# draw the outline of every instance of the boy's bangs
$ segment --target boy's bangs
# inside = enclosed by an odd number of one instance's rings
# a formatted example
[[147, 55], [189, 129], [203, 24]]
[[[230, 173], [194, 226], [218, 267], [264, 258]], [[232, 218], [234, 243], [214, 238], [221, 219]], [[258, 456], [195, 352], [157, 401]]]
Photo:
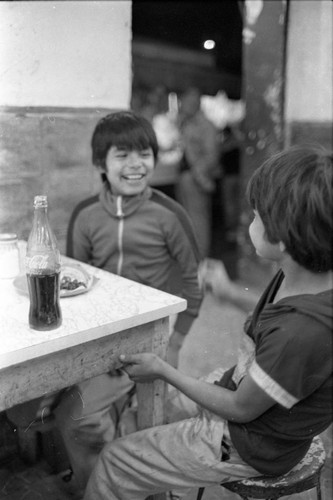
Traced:
[[156, 135], [152, 126], [145, 118], [137, 116], [130, 112], [122, 111], [124, 112], [112, 113], [100, 120], [96, 127], [91, 141], [93, 156], [92, 154], [93, 165], [105, 167], [105, 161], [108, 151], [112, 147], [129, 151], [135, 150], [140, 151], [151, 148], [153, 152], [156, 161], [158, 153], [158, 147]]
[[120, 131], [116, 134], [114, 136], [111, 143], [119, 149], [129, 150], [130, 151], [135, 150], [139, 150], [139, 151], [147, 149], [151, 147], [151, 143], [150, 139], [145, 132], [141, 129], [133, 128], [129, 134], [128, 130], [125, 131]]

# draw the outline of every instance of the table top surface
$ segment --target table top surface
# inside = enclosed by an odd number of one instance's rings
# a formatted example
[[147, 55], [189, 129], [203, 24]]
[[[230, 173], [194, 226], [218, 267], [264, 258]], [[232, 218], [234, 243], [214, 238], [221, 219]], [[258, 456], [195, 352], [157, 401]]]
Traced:
[[[94, 276], [94, 284], [88, 292], [74, 296], [60, 298], [60, 304], [63, 318], [61, 327], [48, 331], [39, 331], [31, 329], [28, 324], [29, 298], [26, 294], [19, 292], [15, 287], [12, 279], [0, 279], [0, 369], [58, 351], [131, 328], [175, 314], [185, 310], [187, 305], [186, 300], [99, 269], [80, 262], [79, 264], [90, 274]], [[78, 263], [77, 261], [63, 257], [63, 263]]]

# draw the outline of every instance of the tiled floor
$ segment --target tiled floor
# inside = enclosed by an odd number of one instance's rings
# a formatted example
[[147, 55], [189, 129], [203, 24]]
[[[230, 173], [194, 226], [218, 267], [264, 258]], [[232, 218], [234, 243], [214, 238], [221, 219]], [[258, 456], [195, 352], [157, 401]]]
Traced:
[[[206, 297], [200, 315], [186, 340], [181, 353], [180, 368], [184, 371], [195, 376], [207, 373], [217, 365], [231, 366], [236, 358], [237, 348], [239, 336], [245, 316], [241, 311], [226, 304], [219, 304], [211, 297]], [[37, 466], [29, 467], [20, 462], [16, 454], [12, 454], [0, 463], [0, 500], [73, 500], [73, 496], [61, 489], [61, 481], [53, 474], [45, 461], [40, 461]], [[327, 460], [322, 479], [323, 500], [329, 500], [333, 499], [332, 488], [332, 455]], [[239, 500], [239, 497], [218, 486], [206, 489], [203, 500]], [[317, 496], [312, 491], [283, 498], [290, 499], [315, 500]], [[243, 269], [242, 274], [250, 278], [255, 285], [260, 287], [261, 279], [257, 273], [251, 278], [248, 269]], [[185, 500], [195, 500], [197, 491], [193, 491]], [[327, 439], [328, 450], [332, 450], [332, 439]], [[0, 451], [0, 461], [2, 456]]]

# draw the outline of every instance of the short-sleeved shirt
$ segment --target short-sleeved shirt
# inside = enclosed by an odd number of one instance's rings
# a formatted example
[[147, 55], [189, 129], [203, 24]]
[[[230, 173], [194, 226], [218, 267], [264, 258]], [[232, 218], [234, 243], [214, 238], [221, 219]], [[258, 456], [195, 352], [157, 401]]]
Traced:
[[[287, 472], [304, 457], [314, 436], [324, 431], [332, 421], [332, 391], [333, 387], [332, 366], [332, 331], [333, 291], [329, 290], [316, 294], [304, 294], [285, 298], [273, 304], [274, 297], [284, 277], [283, 272], [279, 271], [262, 296], [247, 327], [247, 333], [255, 343], [255, 355], [247, 373], [276, 403], [259, 417], [250, 422], [244, 424], [229, 422], [229, 428], [231, 439], [239, 454], [243, 459], [261, 473], [277, 475]], [[232, 379], [233, 368], [222, 379], [219, 384], [235, 390], [236, 386]]]

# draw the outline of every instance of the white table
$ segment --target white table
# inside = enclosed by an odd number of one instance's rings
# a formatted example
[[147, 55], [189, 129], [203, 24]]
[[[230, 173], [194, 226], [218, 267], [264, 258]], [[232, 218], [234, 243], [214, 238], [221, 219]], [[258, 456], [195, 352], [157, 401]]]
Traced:
[[[15, 290], [12, 279], [0, 279], [0, 412], [13, 406], [106, 372], [113, 368], [119, 367], [118, 357], [120, 353], [154, 352], [165, 359], [169, 332], [169, 316], [180, 312], [186, 308], [186, 300], [137, 283], [87, 265], [81, 264], [86, 270], [96, 278], [95, 283], [88, 292], [80, 295], [60, 299], [63, 318], [62, 325], [57, 329], [45, 332], [29, 329], [28, 320], [29, 298]], [[163, 403], [165, 384], [159, 380], [152, 383], [138, 384], [138, 397], [139, 403], [138, 416], [140, 428], [163, 424]], [[77, 262], [63, 257], [64, 262]]]
[[[46, 332], [37, 331], [30, 328], [28, 322], [29, 298], [16, 290], [11, 279], [0, 279], [0, 411], [101, 374], [120, 366], [118, 359], [120, 353], [154, 352], [165, 359], [169, 334], [169, 317], [186, 309], [187, 304], [185, 300], [112, 274], [102, 270], [80, 263], [95, 278], [93, 287], [86, 293], [79, 295], [60, 299], [63, 321], [59, 328]], [[138, 406], [138, 424], [141, 429], [164, 423], [163, 405], [165, 392], [165, 383], [158, 379], [152, 383], [137, 384]], [[64, 263], [78, 263], [71, 259], [63, 258]], [[165, 495], [156, 495], [150, 498], [162, 500]]]

